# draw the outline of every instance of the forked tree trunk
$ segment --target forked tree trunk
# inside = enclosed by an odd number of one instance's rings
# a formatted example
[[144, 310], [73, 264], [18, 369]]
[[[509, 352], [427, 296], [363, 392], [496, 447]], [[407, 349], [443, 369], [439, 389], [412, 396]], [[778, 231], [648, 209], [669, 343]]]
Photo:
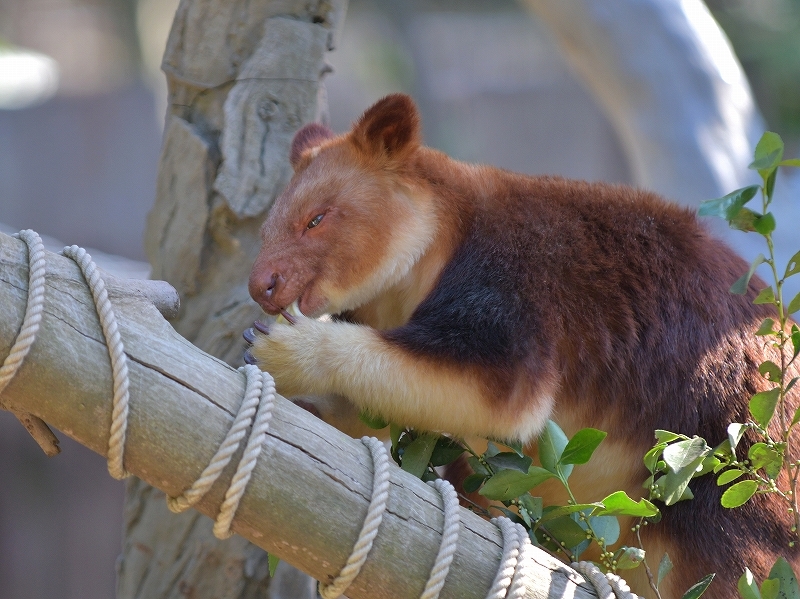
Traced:
[[[162, 66], [168, 79], [169, 99], [155, 205], [148, 218], [145, 247], [153, 267], [152, 277], [169, 281], [181, 294], [181, 314], [171, 322], [181, 334], [202, 349], [234, 365], [240, 365], [243, 348], [241, 334], [262, 312], [249, 297], [245, 281], [259, 245], [258, 228], [272, 200], [289, 179], [288, 149], [294, 132], [306, 122], [325, 119], [327, 107], [322, 80], [328, 69], [325, 59], [343, 22], [347, 0], [236, 0], [181, 0], [170, 35]], [[212, 537], [210, 520], [194, 511], [175, 516], [166, 509], [163, 493], [135, 479], [127, 487], [124, 548], [119, 570], [119, 599], [167, 597], [228, 598], [270, 597], [284, 599], [302, 599], [315, 596], [314, 581], [288, 568], [269, 587], [266, 553], [238, 536], [223, 542]]]

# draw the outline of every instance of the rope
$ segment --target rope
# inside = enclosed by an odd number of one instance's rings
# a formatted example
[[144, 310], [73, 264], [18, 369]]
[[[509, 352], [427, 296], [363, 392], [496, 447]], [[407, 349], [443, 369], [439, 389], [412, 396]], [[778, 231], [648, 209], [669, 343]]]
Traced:
[[460, 520], [458, 496], [452, 485], [444, 479], [437, 479], [431, 483], [442, 496], [444, 517], [442, 540], [437, 556], [428, 581], [420, 599], [437, 599], [443, 586], [457, 548]]
[[255, 421], [249, 438], [215, 522], [213, 532], [217, 538], [224, 539], [233, 535], [229, 528], [261, 451], [271, 418], [275, 397], [274, 381], [270, 375], [262, 372], [256, 366], [248, 365], [238, 370], [246, 375], [245, 395], [232, 425], [222, 443], [208, 465], [191, 487], [177, 497], [167, 497], [167, 504], [170, 510], [176, 513], [182, 512], [196, 504], [214, 484], [235, 453], [255, 417]]
[[268, 431], [275, 400], [275, 385], [274, 380], [267, 372], [260, 372], [256, 366], [245, 366], [244, 370], [248, 378], [259, 378], [262, 382], [262, 390], [257, 414], [254, 425], [244, 451], [226, 494], [213, 528], [214, 535], [221, 539], [229, 538], [233, 534], [230, 528], [232, 521], [261, 451]]
[[21, 328], [10, 352], [0, 368], [0, 394], [19, 370], [35, 339], [41, 322], [45, 290], [45, 277], [46, 267], [44, 246], [41, 239], [37, 233], [31, 230], [23, 230], [14, 236], [23, 240], [28, 248], [29, 272], [29, 279], [27, 305]]
[[515, 570], [507, 596], [508, 599], [523, 599], [527, 593], [528, 583], [530, 576], [532, 545], [527, 530], [521, 525], [515, 522], [514, 526], [516, 530], [519, 544], [519, 553], [518, 560], [515, 566]]
[[[335, 599], [341, 596], [357, 576], [366, 560], [378, 531], [388, 499], [389, 477], [388, 457], [384, 444], [374, 438], [364, 437], [360, 440], [370, 449], [373, 460], [373, 491], [368, 511], [353, 550], [344, 567], [329, 585], [320, 584], [319, 591], [322, 599]], [[457, 549], [458, 536], [460, 521], [458, 497], [452, 485], [443, 479], [437, 479], [431, 483], [442, 496], [444, 516], [442, 539], [430, 576], [420, 599], [437, 599], [445, 581]]]
[[626, 582], [620, 576], [610, 573], [604, 574], [596, 565], [591, 562], [583, 562], [572, 563], [571, 567], [582, 575], [593, 586], [597, 593], [599, 599], [644, 599], [632, 592]]
[[501, 563], [492, 586], [487, 596], [487, 599], [506, 599], [507, 592], [515, 573], [519, 556], [520, 543], [519, 536], [513, 522], [509, 519], [504, 517], [499, 517], [491, 520], [501, 531], [503, 539], [503, 550]]
[[373, 488], [369, 508], [354, 548], [344, 567], [329, 585], [319, 584], [319, 591], [322, 599], [335, 599], [342, 595], [359, 573], [371, 549], [387, 505], [390, 473], [388, 456], [385, 446], [377, 439], [373, 437], [363, 437], [360, 441], [370, 449], [373, 462]]
[[[190, 489], [177, 498], [167, 498], [168, 506], [172, 511], [180, 512], [195, 504], [210, 488], [230, 461], [256, 414], [256, 421], [244, 452], [215, 522], [214, 533], [218, 538], [226, 538], [232, 535], [230, 528], [232, 521], [261, 450], [271, 418], [275, 395], [274, 381], [268, 374], [262, 373], [253, 365], [243, 368], [247, 379], [245, 395], [232, 427], [209, 465]], [[77, 262], [92, 293], [111, 360], [114, 389], [108, 455], [108, 468], [111, 475], [118, 479], [128, 476], [123, 465], [123, 459], [129, 409], [129, 383], [127, 361], [114, 313], [102, 278], [90, 255], [82, 248], [73, 245], [65, 248], [62, 253]]]
[[[175, 512], [180, 512], [195, 504], [208, 491], [232, 457], [256, 414], [256, 420], [245, 450], [224, 500], [214, 526], [214, 534], [219, 538], [226, 538], [232, 535], [230, 526], [258, 457], [268, 428], [275, 396], [274, 382], [268, 374], [262, 373], [253, 365], [243, 368], [247, 379], [245, 395], [232, 427], [209, 465], [194, 484], [178, 498], [167, 498], [169, 508]], [[114, 478], [124, 478], [130, 474], [124, 470], [123, 461], [129, 409], [129, 384], [127, 360], [119, 333], [116, 318], [98, 268], [84, 249], [74, 245], [63, 249], [63, 255], [73, 259], [79, 266], [92, 294], [110, 356], [114, 386], [108, 456], [108, 470]]]
[[116, 479], [121, 479], [130, 475], [124, 468], [123, 462], [129, 406], [129, 381], [126, 355], [119, 333], [115, 314], [109, 300], [104, 281], [96, 265], [85, 249], [74, 245], [63, 248], [62, 254], [76, 262], [82, 273], [92, 294], [111, 362], [113, 383], [112, 418], [111, 422], [107, 462], [109, 474]]

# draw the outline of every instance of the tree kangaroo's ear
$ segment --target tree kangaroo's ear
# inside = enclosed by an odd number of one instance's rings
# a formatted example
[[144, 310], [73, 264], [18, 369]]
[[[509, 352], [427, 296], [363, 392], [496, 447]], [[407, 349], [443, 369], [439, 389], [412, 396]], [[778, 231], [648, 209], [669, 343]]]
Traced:
[[334, 133], [327, 127], [318, 123], [311, 123], [298, 130], [293, 139], [290, 152], [290, 162], [293, 168], [296, 169], [304, 154], [313, 148], [318, 146], [326, 140], [334, 137]]
[[391, 159], [398, 159], [417, 148], [421, 142], [419, 114], [413, 100], [406, 94], [392, 94], [381, 99], [364, 113], [355, 124], [350, 138], [361, 151], [374, 156], [385, 156]]

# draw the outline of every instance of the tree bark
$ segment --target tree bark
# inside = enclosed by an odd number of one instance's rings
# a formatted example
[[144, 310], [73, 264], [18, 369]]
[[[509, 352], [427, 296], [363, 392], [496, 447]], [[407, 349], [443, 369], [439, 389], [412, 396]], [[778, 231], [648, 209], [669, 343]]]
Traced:
[[[219, 597], [263, 593], [260, 558], [246, 559], [245, 538], [320, 580], [331, 581], [350, 554], [367, 511], [372, 488], [372, 460], [366, 447], [279, 397], [276, 402], [267, 438], [233, 523], [233, 530], [243, 537], [221, 542], [242, 551], [240, 561], [220, 556], [222, 550], [201, 538], [200, 521], [211, 522], [193, 510], [183, 517], [172, 514], [144, 537], [132, 536], [124, 567], [144, 573], [134, 591], [140, 596], [161, 597], [174, 593], [194, 597], [212, 593]], [[218, 359], [209, 356], [177, 334], [144, 295], [116, 292], [111, 284], [110, 294], [127, 356], [130, 376], [130, 413], [125, 452], [125, 469], [162, 491], [147, 486], [130, 498], [127, 525], [138, 532], [137, 522], [147, 519], [164, 504], [164, 492], [174, 496], [190, 486], [206, 466], [228, 431], [244, 394], [244, 376]], [[34, 414], [96, 452], [105, 455], [109, 437], [112, 381], [107, 349], [90, 294], [76, 265], [66, 258], [47, 253], [47, 288], [39, 336], [18, 373], [2, 394], [4, 407]], [[348, 592], [350, 599], [416, 599], [424, 588], [441, 541], [443, 518], [440, 497], [430, 486], [391, 465], [389, 502], [369, 559]], [[441, 599], [483, 599], [491, 585], [499, 563], [502, 541], [495, 526], [462, 508], [458, 547]], [[0, 360], [6, 357], [21, 325], [27, 296], [28, 269], [25, 244], [0, 233]], [[593, 597], [575, 573], [544, 552], [534, 548], [534, 573], [524, 597]], [[196, 508], [202, 514], [215, 516], [238, 461], [237, 456]], [[163, 579], [167, 571], [174, 573], [173, 585], [163, 590], [149, 581]], [[200, 571], [195, 579], [186, 578], [186, 571]], [[171, 567], [162, 568], [166, 558], [172, 558]]]
[[587, 0], [522, 0], [550, 29], [575, 73], [595, 97], [613, 125], [628, 159], [635, 185], [653, 190], [671, 199], [693, 206], [701, 200], [720, 196], [753, 182], [754, 174], [746, 169], [752, 158], [752, 150], [765, 127], [755, 105], [745, 75], [723, 32], [700, 0], [609, 0], [602, 2]]
[[[347, 0], [263, 0], [259, 2], [216, 0], [181, 0], [161, 65], [168, 79], [169, 99], [155, 205], [148, 218], [145, 243], [154, 278], [170, 281], [181, 295], [181, 313], [172, 323], [179, 333], [202, 349], [231, 364], [240, 365], [243, 346], [240, 333], [263, 314], [249, 296], [245, 282], [259, 246], [258, 228], [269, 206], [290, 177], [289, 149], [293, 133], [306, 122], [325, 119], [327, 108], [322, 77], [329, 70], [324, 55], [333, 48], [344, 18]], [[281, 572], [283, 583], [268, 589], [266, 553], [237, 537], [223, 543], [212, 537], [210, 521], [193, 513], [176, 516], [166, 510], [162, 496], [148, 485], [134, 480], [127, 486], [125, 540], [119, 571], [119, 599], [142, 597], [206, 597], [300, 599], [316, 597], [315, 583], [307, 578]]]

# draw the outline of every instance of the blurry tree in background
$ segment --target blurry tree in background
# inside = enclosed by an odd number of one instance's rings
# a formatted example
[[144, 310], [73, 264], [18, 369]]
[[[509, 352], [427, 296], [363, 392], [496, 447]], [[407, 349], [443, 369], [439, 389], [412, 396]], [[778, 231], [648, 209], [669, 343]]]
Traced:
[[715, 17], [728, 35], [740, 61], [746, 72], [758, 104], [771, 129], [780, 132], [788, 146], [786, 155], [794, 155], [800, 144], [800, 0], [707, 0], [707, 4]]

